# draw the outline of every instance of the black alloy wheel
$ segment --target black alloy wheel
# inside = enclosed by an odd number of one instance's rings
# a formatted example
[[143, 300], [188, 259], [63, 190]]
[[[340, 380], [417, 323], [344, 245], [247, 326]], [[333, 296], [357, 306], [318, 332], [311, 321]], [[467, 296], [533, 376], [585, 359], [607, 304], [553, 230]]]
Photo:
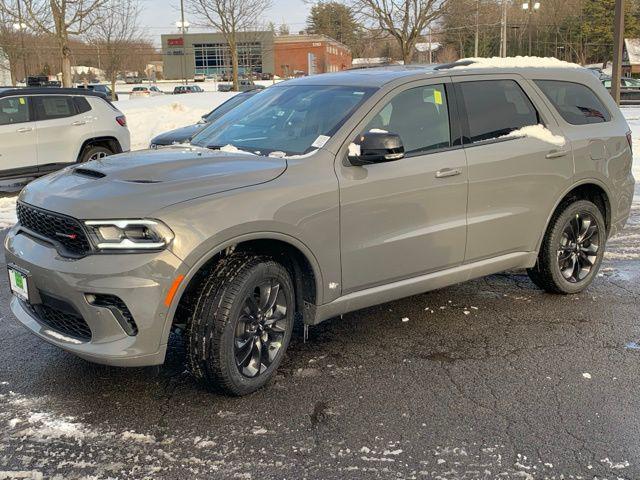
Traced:
[[269, 278], [257, 285], [246, 297], [235, 329], [234, 350], [236, 365], [242, 375], [249, 378], [253, 378], [267, 371], [277, 356], [283, 346], [288, 324], [287, 315], [288, 307], [286, 297], [278, 280], [274, 278]]
[[593, 216], [587, 212], [579, 212], [565, 224], [557, 253], [558, 263], [562, 276], [568, 281], [572, 283], [579, 283], [588, 276], [595, 264], [600, 246], [600, 233], [597, 222]]

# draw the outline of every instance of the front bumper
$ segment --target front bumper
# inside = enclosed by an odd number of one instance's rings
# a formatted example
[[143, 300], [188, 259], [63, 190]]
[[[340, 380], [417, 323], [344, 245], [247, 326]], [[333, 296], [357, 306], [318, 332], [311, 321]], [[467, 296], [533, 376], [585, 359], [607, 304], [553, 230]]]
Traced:
[[[29, 295], [37, 302], [48, 297], [60, 299], [73, 308], [84, 320], [91, 331], [91, 338], [81, 340], [65, 334], [43, 321], [33, 309], [23, 301], [15, 297], [11, 301], [12, 312], [25, 327], [48, 342], [90, 361], [117, 366], [136, 366], [155, 365], [163, 362], [166, 350], [165, 328], [170, 308], [163, 303], [177, 275], [183, 267], [182, 261], [168, 251], [133, 254], [108, 254], [92, 255], [76, 260], [61, 257], [52, 245], [27, 235], [17, 225], [7, 235], [5, 242], [5, 255], [7, 264], [28, 272], [29, 289], [36, 295]], [[90, 304], [87, 295], [113, 295], [122, 300], [131, 313], [137, 327], [137, 333], [133, 335], [127, 334], [111, 309]]]

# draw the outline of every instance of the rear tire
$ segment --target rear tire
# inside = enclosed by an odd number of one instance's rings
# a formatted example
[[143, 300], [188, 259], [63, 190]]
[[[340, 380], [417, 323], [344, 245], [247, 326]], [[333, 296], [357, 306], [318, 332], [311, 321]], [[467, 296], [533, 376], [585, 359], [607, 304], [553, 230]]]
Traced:
[[247, 395], [259, 389], [272, 379], [283, 357], [291, 338], [294, 323], [295, 299], [293, 283], [287, 270], [269, 257], [238, 253], [222, 259], [211, 274], [204, 280], [197, 296], [193, 313], [188, 323], [185, 340], [189, 367], [193, 375], [208, 388], [237, 396]]
[[90, 145], [85, 148], [79, 160], [79, 163], [84, 163], [93, 160], [98, 160], [104, 158], [108, 156], [113, 155], [113, 152], [108, 148], [102, 146]]
[[551, 220], [541, 246], [536, 265], [527, 271], [530, 278], [536, 285], [547, 292], [561, 294], [574, 294], [582, 291], [591, 284], [599, 269], [603, 258], [607, 236], [606, 226], [601, 210], [589, 200], [578, 200], [558, 208]]

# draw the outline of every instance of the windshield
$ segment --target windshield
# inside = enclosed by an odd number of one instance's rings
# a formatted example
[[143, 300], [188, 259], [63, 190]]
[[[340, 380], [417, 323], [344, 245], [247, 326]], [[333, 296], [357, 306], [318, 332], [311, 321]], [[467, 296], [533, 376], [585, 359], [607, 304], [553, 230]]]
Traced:
[[207, 114], [203, 117], [207, 123], [211, 123], [253, 96], [249, 94], [237, 94]]
[[328, 140], [359, 105], [375, 91], [371, 88], [363, 88], [340, 86], [284, 86], [269, 88], [251, 98], [216, 120], [194, 137], [191, 143], [198, 146], [213, 148], [221, 148], [230, 144], [239, 149], [261, 154], [267, 154], [278, 151], [290, 155], [303, 154], [320, 147]]

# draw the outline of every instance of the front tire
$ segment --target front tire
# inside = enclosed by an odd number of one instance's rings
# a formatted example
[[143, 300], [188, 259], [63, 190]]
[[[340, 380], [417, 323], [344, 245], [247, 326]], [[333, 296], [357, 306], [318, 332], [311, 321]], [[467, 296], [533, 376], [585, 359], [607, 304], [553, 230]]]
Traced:
[[188, 362], [192, 374], [207, 387], [228, 394], [239, 396], [250, 394], [262, 387], [272, 379], [282, 359], [290, 341], [293, 329], [295, 304], [294, 288], [289, 273], [282, 265], [268, 257], [238, 253], [223, 259], [214, 270], [204, 281], [197, 298], [194, 310], [187, 327], [186, 341]]
[[601, 211], [595, 204], [587, 200], [579, 200], [567, 204], [555, 213], [545, 234], [535, 267], [527, 270], [529, 277], [539, 287], [551, 293], [566, 294], [574, 294], [582, 291], [591, 284], [599, 269], [603, 258], [607, 236], [606, 225]]

